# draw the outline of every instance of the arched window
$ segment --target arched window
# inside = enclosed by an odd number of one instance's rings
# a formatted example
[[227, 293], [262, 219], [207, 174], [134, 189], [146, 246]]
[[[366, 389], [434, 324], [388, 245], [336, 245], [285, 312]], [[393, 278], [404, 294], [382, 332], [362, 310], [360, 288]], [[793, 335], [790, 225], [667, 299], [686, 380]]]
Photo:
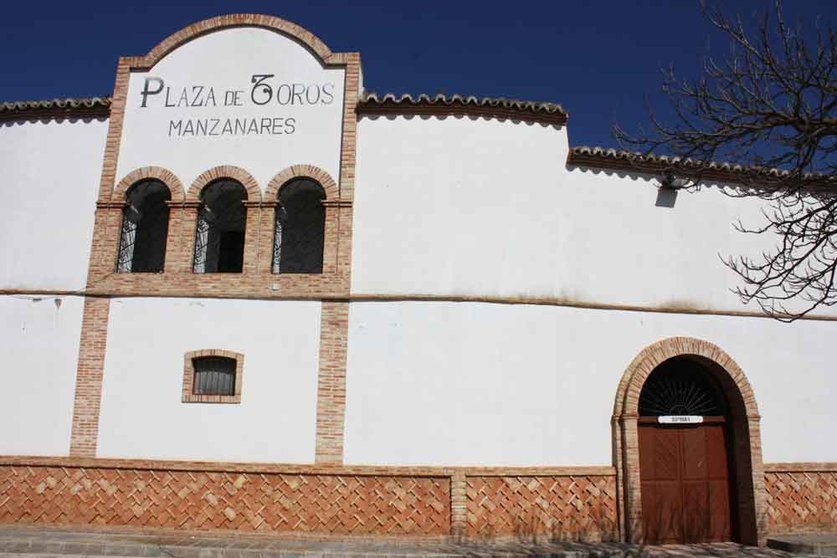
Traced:
[[309, 178], [299, 178], [289, 182], [279, 189], [275, 220], [275, 234], [272, 269], [274, 273], [322, 273], [325, 220], [325, 210], [321, 202], [325, 199], [325, 191], [319, 183]]
[[244, 186], [233, 179], [223, 178], [210, 183], [201, 191], [201, 203], [197, 223], [193, 269], [195, 273], [240, 273], [243, 267], [246, 215], [246, 208], [243, 203], [248, 198]]
[[167, 203], [171, 198], [170, 190], [163, 182], [154, 179], [137, 182], [126, 192], [126, 205], [123, 211], [123, 216], [117, 266], [118, 272], [162, 272], [164, 267], [169, 215], [169, 209]]
[[682, 356], [669, 359], [658, 366], [647, 379], [641, 391], [639, 406], [640, 415], [652, 417], [668, 415], [700, 415], [713, 416], [726, 414], [726, 404], [719, 390], [700, 362]]

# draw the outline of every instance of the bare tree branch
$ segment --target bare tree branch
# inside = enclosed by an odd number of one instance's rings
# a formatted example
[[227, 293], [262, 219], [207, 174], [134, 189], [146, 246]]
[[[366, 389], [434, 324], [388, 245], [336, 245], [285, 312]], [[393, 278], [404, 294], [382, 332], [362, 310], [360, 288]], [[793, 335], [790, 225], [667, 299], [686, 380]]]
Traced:
[[770, 206], [759, 226], [733, 225], [742, 233], [777, 236], [777, 245], [755, 257], [740, 255], [721, 258], [741, 281], [734, 291], [744, 303], [755, 302], [768, 314], [782, 321], [793, 321], [820, 307], [837, 305], [837, 289], [834, 282], [837, 271], [837, 189], [834, 182], [837, 169], [837, 36], [832, 28], [807, 30], [787, 26], [780, 1], [776, 1], [772, 10], [764, 13], [750, 30], [740, 17], [731, 19], [715, 4], [701, 6], [709, 25], [727, 36], [731, 51], [724, 60], [706, 59], [700, 79], [681, 81], [670, 67], [663, 72], [662, 91], [671, 103], [673, 118], [662, 118], [649, 109], [648, 130], [641, 128], [634, 135], [615, 125], [614, 135], [622, 147], [674, 157], [669, 173], [683, 175], [683, 161], [687, 160], [689, 186], [696, 188], [703, 178], [700, 168], [708, 169], [713, 161], [733, 161], [754, 169], [729, 196], [764, 198]]

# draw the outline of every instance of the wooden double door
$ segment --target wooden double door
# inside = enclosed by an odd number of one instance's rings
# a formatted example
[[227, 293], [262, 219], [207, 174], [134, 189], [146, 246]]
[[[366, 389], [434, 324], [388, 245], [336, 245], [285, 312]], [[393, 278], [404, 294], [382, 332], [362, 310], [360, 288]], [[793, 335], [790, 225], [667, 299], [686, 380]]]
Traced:
[[643, 529], [647, 542], [654, 544], [727, 541], [732, 539], [734, 519], [732, 513], [733, 490], [730, 481], [729, 444], [726, 421], [721, 417], [705, 417], [704, 423], [695, 425], [676, 425], [658, 424], [655, 418], [641, 418], [638, 425]]

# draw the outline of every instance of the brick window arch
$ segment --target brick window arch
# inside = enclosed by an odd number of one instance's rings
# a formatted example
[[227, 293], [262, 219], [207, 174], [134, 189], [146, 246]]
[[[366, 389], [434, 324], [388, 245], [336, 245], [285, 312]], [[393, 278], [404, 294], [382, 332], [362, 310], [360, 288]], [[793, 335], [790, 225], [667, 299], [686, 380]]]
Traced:
[[208, 349], [187, 352], [184, 357], [184, 366], [182, 392], [182, 403], [240, 403], [243, 377], [244, 354], [220, 349]]
[[114, 189], [109, 202], [105, 202], [107, 207], [120, 211], [119, 217], [115, 219], [114, 226], [120, 227], [117, 242], [117, 259], [116, 268], [118, 272], [163, 272], [169, 233], [170, 204], [184, 201], [184, 192], [181, 183], [173, 173], [162, 167], [151, 166], [136, 169], [123, 177]]

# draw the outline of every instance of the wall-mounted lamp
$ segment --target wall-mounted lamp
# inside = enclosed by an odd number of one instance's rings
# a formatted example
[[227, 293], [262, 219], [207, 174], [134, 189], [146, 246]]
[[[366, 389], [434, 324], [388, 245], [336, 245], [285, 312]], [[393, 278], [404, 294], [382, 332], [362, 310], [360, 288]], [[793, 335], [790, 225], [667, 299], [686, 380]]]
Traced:
[[660, 175], [658, 188], [661, 190], [670, 190], [674, 191], [682, 189], [688, 184], [688, 180], [686, 179], [675, 176], [673, 172], [669, 171], [665, 171]]

